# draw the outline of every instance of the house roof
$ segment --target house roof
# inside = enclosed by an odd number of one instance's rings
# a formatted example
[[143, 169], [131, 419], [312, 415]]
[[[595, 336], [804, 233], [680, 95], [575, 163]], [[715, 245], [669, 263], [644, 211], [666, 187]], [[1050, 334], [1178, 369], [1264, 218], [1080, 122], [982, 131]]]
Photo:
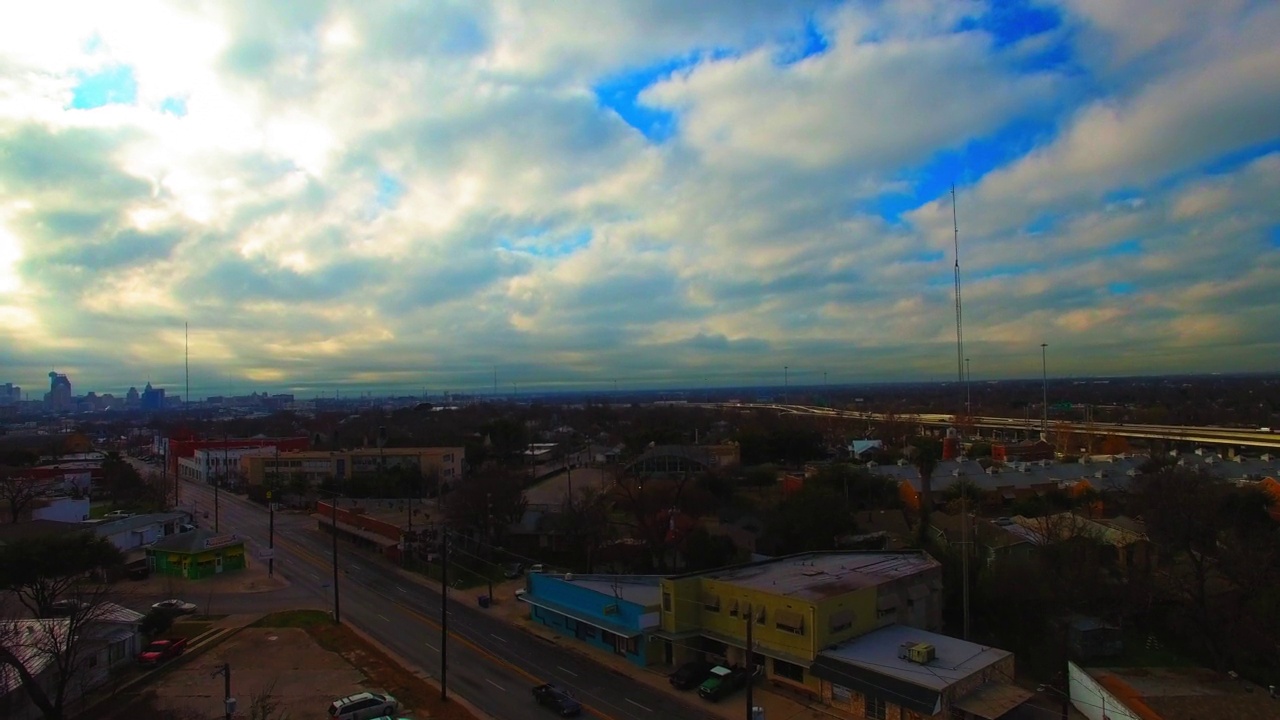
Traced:
[[642, 607], [658, 606], [661, 598], [660, 576], [621, 576], [599, 575], [580, 575], [574, 574], [571, 579], [565, 576], [553, 576], [553, 578], [592, 590], [605, 596], [615, 597]]
[[940, 565], [922, 551], [854, 552], [815, 552], [769, 559], [698, 574], [706, 579], [778, 595], [812, 601], [844, 594], [929, 570]]
[[[198, 529], [191, 531], [170, 535], [157, 541], [151, 546], [151, 550], [182, 553], [196, 553], [205, 550], [206, 542], [211, 539], [228, 535], [224, 533], [218, 533], [205, 529]], [[233, 536], [234, 541], [222, 547], [232, 547], [238, 545], [243, 545], [243, 539]]]
[[136, 515], [100, 523], [92, 526], [95, 533], [101, 537], [145, 528], [152, 525], [168, 523], [189, 518], [190, 514], [186, 512], [167, 512], [165, 513], [152, 513]]
[[80, 523], [58, 521], [43, 519], [34, 519], [15, 523], [8, 523], [0, 524], [0, 545], [27, 539], [38, 538], [87, 530], [88, 528]]
[[[63, 646], [70, 629], [70, 621], [64, 618], [22, 619], [0, 623], [0, 634], [6, 645], [31, 675], [37, 676], [49, 667], [52, 661], [49, 649]], [[21, 680], [17, 672], [7, 666], [0, 666], [0, 698], [21, 687]]]
[[[811, 668], [815, 676], [927, 715], [935, 714], [940, 710], [942, 693], [957, 683], [1010, 656], [1007, 651], [901, 625], [892, 625], [842, 643], [819, 653]], [[927, 643], [935, 648], [935, 659], [926, 664], [919, 664], [899, 657], [900, 646], [907, 644]]]
[[1277, 717], [1279, 701], [1271, 698], [1265, 688], [1249, 687], [1243, 682], [1205, 668], [1091, 668], [1086, 671], [1114, 696], [1132, 709], [1144, 704], [1165, 720], [1202, 720], [1206, 718], [1231, 718], [1235, 720], [1271, 720]]

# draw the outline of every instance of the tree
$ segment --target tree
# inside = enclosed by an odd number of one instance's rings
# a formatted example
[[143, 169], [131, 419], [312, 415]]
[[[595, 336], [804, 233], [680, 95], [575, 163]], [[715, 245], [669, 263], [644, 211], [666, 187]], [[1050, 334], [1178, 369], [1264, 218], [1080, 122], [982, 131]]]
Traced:
[[112, 587], [107, 583], [86, 581], [78, 582], [70, 599], [76, 603], [57, 617], [40, 617], [33, 619], [10, 618], [0, 622], [0, 673], [10, 673], [15, 676], [30, 700], [46, 720], [63, 720], [67, 715], [66, 705], [86, 670], [95, 665], [102, 638], [97, 626], [106, 621], [110, 610], [107, 599]]
[[835, 548], [837, 538], [855, 530], [856, 526], [850, 513], [846, 510], [843, 497], [831, 489], [810, 485], [806, 486], [779, 503], [767, 519], [761, 545], [769, 547], [772, 554], [788, 554], [808, 551], [831, 550]]
[[914, 451], [911, 456], [911, 462], [918, 472], [921, 486], [921, 531], [926, 532], [929, 525], [929, 516], [932, 509], [932, 476], [939, 462], [941, 455], [941, 448], [938, 442], [930, 438], [915, 438], [912, 442]]
[[610, 498], [607, 494], [597, 487], [580, 487], [573, 496], [566, 496], [559, 513], [555, 518], [555, 528], [566, 536], [574, 561], [581, 563], [587, 572], [593, 572], [595, 551], [601, 545], [608, 531], [609, 523]]
[[523, 517], [527, 506], [523, 491], [523, 476], [518, 472], [494, 468], [483, 470], [474, 474], [449, 494], [448, 513], [459, 528], [479, 535], [495, 545], [501, 544], [506, 528]]
[[38, 495], [39, 483], [37, 479], [25, 473], [19, 468], [0, 468], [0, 499], [7, 501], [9, 507], [10, 523], [17, 523], [22, 513]]
[[88, 532], [76, 532], [67, 534], [22, 538], [0, 547], [0, 589], [8, 590], [37, 617], [46, 617], [52, 614], [53, 603], [81, 584], [90, 573], [105, 575], [123, 564], [123, 557], [119, 550], [105, 538], [99, 538]]

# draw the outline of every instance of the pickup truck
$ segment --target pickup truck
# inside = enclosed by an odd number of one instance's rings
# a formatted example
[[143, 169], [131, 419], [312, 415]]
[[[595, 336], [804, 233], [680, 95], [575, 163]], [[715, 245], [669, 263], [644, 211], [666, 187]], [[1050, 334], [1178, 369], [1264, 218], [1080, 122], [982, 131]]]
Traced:
[[187, 638], [170, 638], [152, 641], [137, 657], [137, 663], [144, 665], [158, 665], [182, 654], [185, 649], [187, 642]]
[[731, 694], [753, 680], [753, 671], [745, 668], [735, 668], [731, 669], [723, 666], [716, 666], [710, 672], [709, 677], [698, 687], [698, 695], [704, 699], [715, 702]]

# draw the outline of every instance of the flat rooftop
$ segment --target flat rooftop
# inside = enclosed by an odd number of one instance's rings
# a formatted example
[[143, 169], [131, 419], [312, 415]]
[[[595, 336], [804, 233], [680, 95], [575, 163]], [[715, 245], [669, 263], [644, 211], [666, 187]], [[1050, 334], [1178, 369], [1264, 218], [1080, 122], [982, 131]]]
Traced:
[[938, 567], [938, 563], [926, 554], [917, 550], [896, 552], [822, 552], [783, 557], [704, 573], [703, 577], [741, 587], [799, 599], [816, 600], [844, 594], [923, 572]]
[[1087, 672], [1109, 691], [1124, 701], [1139, 700], [1167, 720], [1202, 720], [1206, 718], [1231, 718], [1235, 720], [1272, 720], [1280, 716], [1280, 700], [1269, 698], [1268, 690], [1205, 668], [1180, 667], [1176, 668], [1088, 668]]
[[[342, 510], [359, 509], [367, 517], [391, 524], [404, 529], [409, 526], [408, 501], [403, 498], [338, 498], [337, 507]], [[438, 508], [435, 500], [418, 499], [413, 502], [415, 512], [412, 523], [415, 529], [423, 529], [430, 525], [445, 523], [446, 514]], [[329, 498], [321, 498], [321, 502], [329, 502]]]
[[659, 605], [661, 598], [660, 576], [621, 576], [617, 577], [594, 575], [589, 576], [573, 575], [571, 581], [563, 576], [560, 578], [604, 595], [613, 596], [644, 607]]
[[[1011, 655], [1008, 651], [901, 625], [891, 625], [843, 643], [820, 653], [822, 657], [862, 668], [873, 673], [888, 676], [938, 692]], [[925, 665], [898, 658], [899, 648], [904, 643], [926, 643], [935, 646], [936, 659]]]

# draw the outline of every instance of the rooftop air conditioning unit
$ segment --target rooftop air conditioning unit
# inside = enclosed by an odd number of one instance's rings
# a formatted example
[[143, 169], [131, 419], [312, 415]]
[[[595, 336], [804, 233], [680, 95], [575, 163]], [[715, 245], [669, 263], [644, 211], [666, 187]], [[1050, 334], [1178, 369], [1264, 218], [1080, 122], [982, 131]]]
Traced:
[[936, 648], [932, 644], [924, 643], [917, 643], [908, 649], [909, 661], [918, 664], [927, 664], [936, 658]]
[[574, 578], [573, 573], [565, 573], [564, 578], [562, 578], [566, 581], [573, 581]]
[[910, 652], [912, 648], [919, 644], [917, 641], [907, 641], [900, 644], [898, 650], [898, 658], [904, 660], [910, 660], [911, 655]]

